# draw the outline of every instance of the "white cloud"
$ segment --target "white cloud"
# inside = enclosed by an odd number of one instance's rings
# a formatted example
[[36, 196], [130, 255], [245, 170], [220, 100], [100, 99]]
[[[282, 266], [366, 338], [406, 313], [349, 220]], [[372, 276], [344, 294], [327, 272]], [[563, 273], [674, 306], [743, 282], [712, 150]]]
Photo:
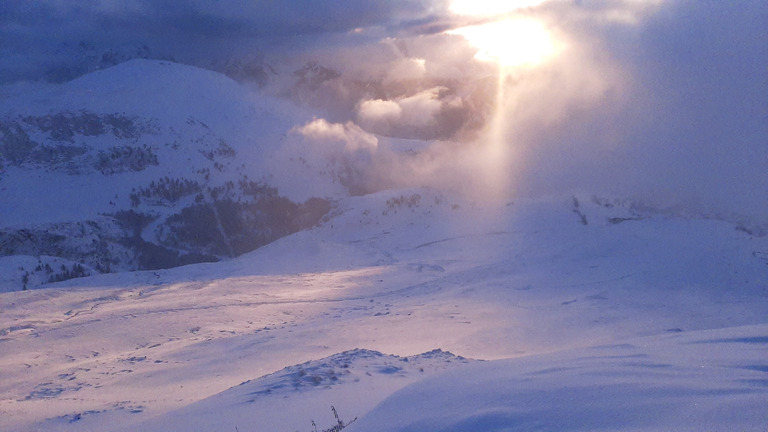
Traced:
[[357, 114], [359, 121], [364, 125], [372, 129], [380, 131], [385, 128], [422, 128], [436, 125], [438, 116], [446, 103], [455, 105], [455, 101], [451, 97], [444, 100], [440, 97], [440, 92], [447, 89], [440, 87], [436, 87], [393, 100], [367, 100], [360, 104]]
[[331, 123], [324, 119], [318, 118], [303, 126], [295, 128], [294, 131], [306, 138], [314, 145], [324, 146], [330, 148], [339, 148], [339, 145], [343, 145], [344, 150], [348, 151], [367, 150], [371, 151], [376, 149], [378, 145], [378, 139], [373, 135], [366, 132], [352, 122], [348, 122], [344, 124], [336, 123]]
[[443, 104], [440, 98], [440, 92], [446, 88], [441, 87], [437, 87], [423, 91], [411, 96], [400, 99], [398, 103], [402, 109], [402, 116], [409, 124], [417, 126], [426, 126], [434, 123], [436, 115], [438, 114]]
[[421, 58], [403, 58], [395, 61], [391, 64], [383, 83], [389, 83], [409, 80], [420, 79], [424, 77], [426, 73], [426, 60]]
[[388, 122], [399, 121], [401, 118], [403, 110], [401, 106], [396, 101], [376, 99], [377, 100], [367, 100], [362, 103], [358, 111], [358, 116], [361, 122], [368, 124], [376, 124], [380, 122]]

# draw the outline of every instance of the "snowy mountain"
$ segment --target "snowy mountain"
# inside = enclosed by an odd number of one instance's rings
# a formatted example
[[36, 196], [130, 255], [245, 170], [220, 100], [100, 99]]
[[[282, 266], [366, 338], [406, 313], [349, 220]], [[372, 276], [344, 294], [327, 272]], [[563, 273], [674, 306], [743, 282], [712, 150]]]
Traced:
[[[378, 157], [394, 162], [383, 167], [429, 161], [431, 145], [457, 149], [456, 144], [380, 136], [352, 122], [335, 123], [270, 92], [248, 89], [222, 74], [163, 61], [131, 60], [60, 85], [0, 98], [0, 204], [0, 423], [2, 431], [274, 431], [655, 430], [765, 430], [768, 399], [766, 352], [768, 329], [768, 238], [765, 222], [651, 206], [624, 198], [585, 193], [489, 198], [429, 182], [430, 188], [406, 178], [376, 183]], [[307, 89], [333, 80], [334, 71], [315, 64], [292, 78]]]
[[[17, 269], [5, 289], [17, 289], [72, 277], [105, 272], [163, 268], [236, 256], [314, 224], [330, 209], [329, 195], [292, 201], [275, 188], [269, 160], [286, 133], [301, 116], [297, 109], [286, 110], [285, 103], [268, 97], [251, 97], [233, 80], [213, 72], [167, 62], [134, 60], [84, 76], [52, 90], [3, 99], [0, 128], [3, 173], [0, 182], [0, 198], [6, 210], [0, 216], [2, 256], [16, 256], [12, 268]], [[19, 261], [19, 256], [37, 257]]]

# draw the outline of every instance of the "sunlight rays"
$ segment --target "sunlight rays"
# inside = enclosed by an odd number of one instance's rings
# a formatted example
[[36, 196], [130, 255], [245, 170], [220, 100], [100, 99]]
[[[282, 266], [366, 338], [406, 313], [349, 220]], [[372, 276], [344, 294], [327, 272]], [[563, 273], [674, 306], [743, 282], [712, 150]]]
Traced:
[[478, 61], [496, 66], [497, 70], [495, 98], [492, 111], [487, 121], [484, 133], [480, 139], [482, 149], [483, 183], [487, 196], [503, 199], [511, 193], [515, 153], [509, 140], [513, 121], [509, 118], [510, 110], [516, 91], [510, 83], [535, 77], [537, 70], [561, 53], [563, 44], [541, 20], [537, 19], [533, 9], [548, 0], [451, 0], [449, 9], [458, 16], [473, 18], [473, 24], [449, 30], [447, 34], [462, 36], [477, 51], [474, 57]]

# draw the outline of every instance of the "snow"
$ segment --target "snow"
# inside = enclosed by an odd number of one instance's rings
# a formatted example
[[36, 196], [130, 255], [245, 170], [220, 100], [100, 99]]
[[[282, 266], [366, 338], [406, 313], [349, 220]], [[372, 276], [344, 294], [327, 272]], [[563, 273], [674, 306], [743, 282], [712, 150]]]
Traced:
[[556, 430], [563, 431], [625, 430], [630, 431], [687, 430], [764, 430], [768, 415], [766, 411], [766, 352], [768, 325], [758, 325], [724, 329], [679, 333], [629, 340], [623, 343], [598, 346], [524, 358], [481, 363], [426, 379], [395, 393], [351, 427], [349, 431], [461, 431], [465, 430], [508, 431]]
[[[254, 380], [245, 382], [228, 390], [169, 414], [132, 427], [142, 429], [209, 430], [246, 429], [253, 425], [265, 430], [300, 430], [308, 427], [306, 414], [318, 415], [309, 421], [316, 421], [319, 426], [333, 423], [329, 402], [345, 408], [340, 413], [344, 422], [355, 421], [354, 417], [344, 416], [350, 413], [367, 411], [373, 408], [375, 398], [365, 397], [366, 392], [376, 391], [377, 397], [392, 393], [403, 386], [443, 372], [465, 366], [473, 361], [437, 350], [409, 357], [386, 355], [376, 351], [355, 349], [336, 354], [324, 359], [306, 362]], [[210, 417], [209, 412], [220, 413], [215, 417]]]
[[[202, 180], [201, 170], [208, 168], [213, 185], [247, 177], [254, 181], [274, 177], [272, 183], [291, 198], [306, 198], [296, 183], [306, 179], [287, 176], [274, 162], [284, 135], [297, 123], [311, 120], [311, 114], [282, 100], [263, 94], [253, 94], [222, 74], [169, 62], [135, 59], [108, 69], [89, 74], [54, 89], [46, 88], [26, 94], [14, 94], [0, 100], [0, 115], [10, 119], [68, 113], [75, 115], [85, 111], [97, 115], [121, 115], [135, 121], [141, 137], [117, 139], [108, 133], [93, 137], [76, 135], [70, 145], [92, 147], [92, 153], [119, 145], [148, 145], [156, 154], [161, 164], [140, 171], [109, 175], [88, 171], [75, 175], [59, 170], [6, 167], [0, 190], [0, 199], [9, 210], [0, 213], [0, 224], [4, 227], [16, 227], [79, 220], [83, 214], [92, 215], [112, 212], [128, 205], [131, 189], [146, 185], [140, 182], [166, 177]], [[216, 149], [220, 142], [226, 142], [237, 154], [236, 160], [223, 160], [219, 169], [211, 169], [213, 164], [202, 154]], [[38, 131], [32, 138], [43, 144], [58, 144]], [[332, 191], [320, 190], [319, 196], [331, 195]]]
[[[288, 132], [312, 120], [307, 112], [266, 95], [255, 97], [224, 76], [172, 63], [136, 60], [30, 96], [7, 96], [3, 110], [11, 115], [37, 115], [87, 106], [93, 113], [126, 112], [152, 121], [159, 144], [176, 138], [190, 145], [189, 159], [175, 158], [170, 146], [157, 145], [163, 164], [121, 177], [71, 176], [55, 171], [6, 169], [0, 224], [3, 228], [69, 221], [106, 211], [115, 193], [125, 202], [131, 175], [143, 180], [197, 169], [206, 163], [200, 152], [224, 137], [240, 155], [219, 175], [268, 175], [292, 197], [303, 196], [305, 183], [335, 199], [334, 208], [322, 223], [231, 260], [155, 271], [105, 274], [61, 282], [26, 291], [0, 292], [0, 431], [308, 431], [337, 425], [331, 406], [353, 431], [704, 430], [764, 431], [768, 423], [768, 239], [760, 222], [747, 228], [738, 219], [690, 214], [587, 193], [491, 201], [429, 188], [385, 190], [361, 196], [348, 196], [326, 173], [320, 157], [308, 168], [297, 158], [302, 148]], [[20, 283], [23, 266], [70, 264], [54, 257], [0, 257], [0, 287]], [[68, 201], [49, 185], [82, 190], [75, 203]], [[420, 147], [417, 141], [382, 139], [384, 144], [406, 150]]]
[[[312, 419], [321, 427], [333, 426], [332, 404], [352, 430], [731, 430], [764, 430], [768, 388], [765, 384], [767, 263], [758, 255], [768, 250], [766, 237], [752, 237], [724, 221], [677, 217], [619, 206], [607, 207], [585, 198], [578, 201], [588, 225], [573, 211], [573, 196], [495, 204], [477, 204], [421, 188], [349, 198], [340, 203], [337, 215], [321, 226], [285, 238], [235, 260], [159, 271], [108, 275], [67, 281], [43, 290], [3, 293], [0, 320], [1, 429], [10, 431], [37, 430], [311, 430]], [[445, 373], [443, 355], [404, 362], [388, 355], [415, 356], [438, 348], [468, 358], [493, 361], [452, 364]], [[318, 384], [293, 385], [301, 368], [320, 377]], [[611, 224], [608, 219], [632, 216], [636, 219]]]

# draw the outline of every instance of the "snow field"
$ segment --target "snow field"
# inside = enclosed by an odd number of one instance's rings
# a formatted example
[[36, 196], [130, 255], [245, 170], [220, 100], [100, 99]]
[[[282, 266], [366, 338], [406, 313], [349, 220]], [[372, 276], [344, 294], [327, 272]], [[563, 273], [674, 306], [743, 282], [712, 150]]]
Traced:
[[[572, 197], [499, 204], [494, 218], [486, 205], [433, 196], [429, 189], [387, 192], [345, 201], [338, 216], [313, 230], [300, 232], [230, 262], [71, 280], [46, 289], [2, 294], [1, 326], [2, 430], [130, 430], [140, 424], [142, 430], [261, 430], [261, 425], [279, 430], [310, 430], [310, 420], [334, 424], [328, 410], [334, 405], [345, 420], [360, 417], [349, 430], [465, 430], [479, 425], [491, 430], [652, 430], [657, 427], [683, 428], [688, 424], [719, 428], [738, 418], [744, 430], [759, 430], [760, 405], [768, 399], [764, 384], [765, 264], [752, 253], [765, 250], [765, 239], [746, 235], [726, 222], [646, 213], [637, 219], [612, 224], [604, 215], [624, 215], [625, 208], [609, 210], [595, 203], [579, 205], [590, 223], [583, 226], [572, 208]], [[270, 374], [284, 368], [360, 348], [407, 357], [439, 348], [467, 358], [495, 360], [418, 383], [426, 373], [358, 373], [360, 381], [341, 379], [343, 367], [332, 367], [340, 383], [326, 388], [331, 372], [322, 372], [319, 384], [266, 393]], [[420, 194], [420, 204], [391, 209], [393, 200]], [[349, 361], [367, 363], [368, 351], [358, 351]]]

